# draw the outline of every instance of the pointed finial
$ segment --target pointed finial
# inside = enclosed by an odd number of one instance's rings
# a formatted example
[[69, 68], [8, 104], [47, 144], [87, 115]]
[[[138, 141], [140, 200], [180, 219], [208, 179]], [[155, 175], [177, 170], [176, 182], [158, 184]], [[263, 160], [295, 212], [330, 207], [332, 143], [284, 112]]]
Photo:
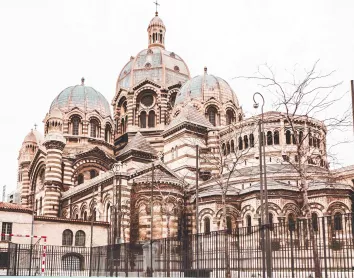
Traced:
[[84, 86], [85, 78], [83, 76], [81, 79], [81, 85]]
[[158, 0], [155, 0], [155, 2], [152, 2], [156, 5], [156, 9], [155, 16], [158, 16], [158, 10], [157, 10], [159, 5], [160, 5], [158, 2]]
[[204, 69], [204, 73], [207, 74], [207, 67], [205, 65]]

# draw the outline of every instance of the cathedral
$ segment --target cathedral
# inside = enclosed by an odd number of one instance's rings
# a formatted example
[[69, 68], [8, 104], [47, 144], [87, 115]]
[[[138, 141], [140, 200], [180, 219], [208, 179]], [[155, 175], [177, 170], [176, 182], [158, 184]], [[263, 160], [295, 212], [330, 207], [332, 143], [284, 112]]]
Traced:
[[196, 76], [192, 77], [186, 62], [175, 52], [166, 50], [166, 27], [157, 12], [147, 27], [147, 47], [128, 60], [117, 77], [116, 90], [110, 102], [84, 78], [76, 85], [65, 88], [54, 99], [44, 120], [43, 133], [35, 129], [30, 131], [24, 139], [18, 158], [18, 178], [17, 189], [21, 197], [21, 205], [33, 210], [36, 216], [61, 219], [70, 225], [74, 220], [104, 222], [109, 222], [110, 242], [129, 242], [177, 236], [180, 232], [199, 233], [249, 226], [258, 225], [261, 213], [259, 166], [260, 160], [259, 143], [264, 147], [267, 176], [269, 222], [276, 223], [283, 221], [292, 221], [303, 216], [303, 197], [299, 183], [301, 179], [293, 165], [298, 159], [295, 146], [296, 137], [309, 133], [306, 145], [317, 156], [302, 162], [307, 165], [308, 200], [313, 218], [351, 212], [352, 205], [354, 166], [333, 170], [329, 168], [326, 155], [326, 126], [320, 120], [298, 116], [295, 125], [299, 131], [296, 135], [282, 112], [264, 112], [264, 127], [263, 136], [258, 136], [258, 122], [261, 115], [246, 118], [235, 92], [225, 80], [210, 73], [206, 67]]

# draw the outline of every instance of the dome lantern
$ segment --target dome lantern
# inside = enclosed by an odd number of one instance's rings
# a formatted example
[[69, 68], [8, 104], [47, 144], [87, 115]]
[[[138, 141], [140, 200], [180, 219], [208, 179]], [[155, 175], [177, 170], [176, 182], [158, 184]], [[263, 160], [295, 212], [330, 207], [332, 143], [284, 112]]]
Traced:
[[165, 37], [166, 29], [164, 24], [162, 20], [158, 15], [158, 13], [156, 10], [155, 16], [150, 22], [150, 23], [147, 30], [148, 32], [148, 36], [149, 48], [154, 47], [161, 47], [161, 48], [165, 49]]

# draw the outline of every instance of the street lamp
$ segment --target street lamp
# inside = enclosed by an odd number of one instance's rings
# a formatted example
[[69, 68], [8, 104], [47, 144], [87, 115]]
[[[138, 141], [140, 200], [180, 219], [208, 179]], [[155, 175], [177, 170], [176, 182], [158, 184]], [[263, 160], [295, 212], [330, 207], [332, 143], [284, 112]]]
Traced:
[[[120, 176], [123, 166], [122, 162], [118, 162], [114, 164], [113, 165], [111, 170], [114, 175], [113, 194], [113, 198], [114, 218], [114, 223], [113, 236], [114, 234], [113, 240], [113, 244], [120, 243], [121, 243], [121, 174]], [[119, 187], [118, 196], [117, 198], [117, 175], [118, 177], [118, 183]], [[118, 222], [118, 232], [117, 230], [117, 221]], [[117, 216], [118, 214], [118, 218], [117, 220]]]
[[265, 227], [265, 243], [264, 241], [264, 237], [262, 237], [263, 243], [262, 251], [263, 257], [263, 265], [265, 260], [266, 269], [267, 273], [267, 277], [270, 278], [272, 273], [272, 265], [270, 237], [269, 222], [268, 199], [267, 179], [266, 172], [266, 166], [265, 147], [266, 141], [264, 129], [264, 105], [265, 101], [263, 95], [257, 91], [253, 96], [253, 100], [254, 102], [253, 106], [256, 110], [259, 106], [259, 104], [255, 99], [257, 95], [262, 98], [261, 115], [261, 119], [258, 124], [259, 124], [259, 149], [260, 171], [260, 185], [261, 207], [261, 220], [262, 234]]
[[[114, 261], [115, 261], [113, 253], [113, 249], [114, 249], [113, 245], [122, 243], [121, 242], [121, 235], [120, 237], [121, 231], [121, 176], [120, 174], [123, 166], [121, 162], [114, 163], [110, 171], [113, 173], [113, 194], [111, 212], [111, 229], [112, 227], [111, 234], [111, 264], [110, 275], [113, 276], [113, 266], [115, 265]], [[117, 177], [118, 176], [119, 182], [119, 186], [118, 201], [117, 198]], [[118, 223], [118, 243], [117, 240], [117, 221]], [[118, 207], [118, 222], [117, 219], [117, 205]], [[116, 270], [116, 276], [117, 274], [117, 268]], [[120, 249], [117, 250], [120, 252]]]

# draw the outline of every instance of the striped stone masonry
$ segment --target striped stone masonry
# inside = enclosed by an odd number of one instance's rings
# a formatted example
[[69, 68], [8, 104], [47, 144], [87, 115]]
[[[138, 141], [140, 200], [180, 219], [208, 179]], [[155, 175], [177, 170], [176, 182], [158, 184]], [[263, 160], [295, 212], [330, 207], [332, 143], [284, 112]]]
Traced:
[[58, 217], [59, 215], [59, 205], [61, 194], [60, 187], [55, 185], [46, 185], [45, 188], [45, 195], [44, 200], [43, 215], [45, 216], [54, 217]]

